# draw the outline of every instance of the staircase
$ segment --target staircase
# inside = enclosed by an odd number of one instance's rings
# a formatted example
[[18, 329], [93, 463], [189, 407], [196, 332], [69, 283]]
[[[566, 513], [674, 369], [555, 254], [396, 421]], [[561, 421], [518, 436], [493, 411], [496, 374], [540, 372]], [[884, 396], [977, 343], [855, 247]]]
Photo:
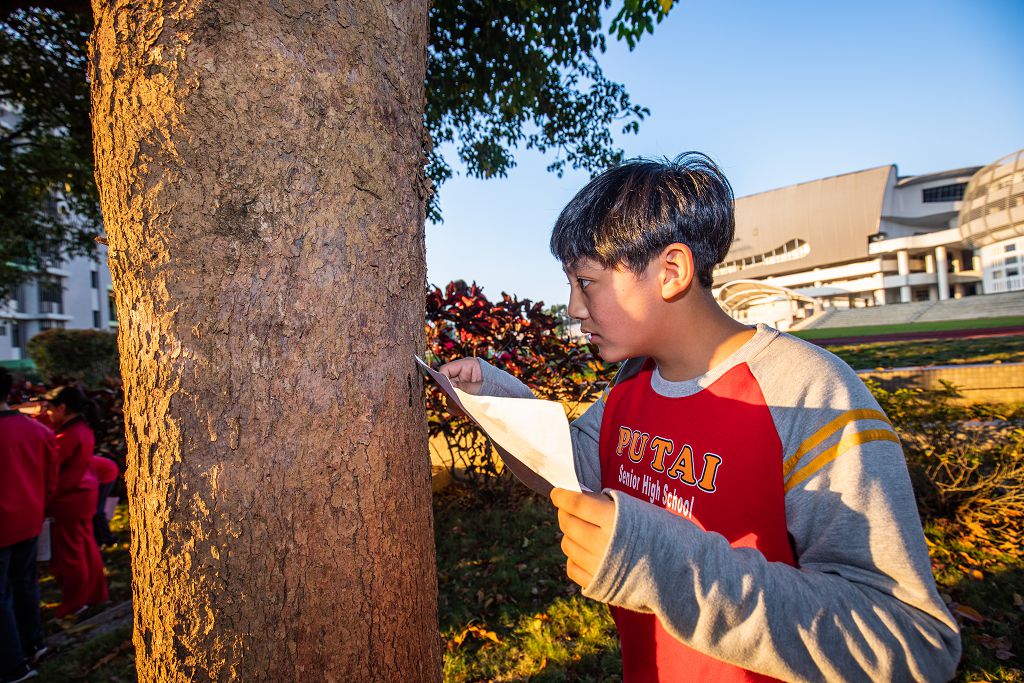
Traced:
[[1019, 291], [936, 301], [895, 304], [846, 310], [831, 309], [811, 317], [797, 328], [801, 330], [907, 324], [917, 322], [931, 322], [951, 320], [967, 320], [1016, 316], [1024, 316], [1024, 291]]

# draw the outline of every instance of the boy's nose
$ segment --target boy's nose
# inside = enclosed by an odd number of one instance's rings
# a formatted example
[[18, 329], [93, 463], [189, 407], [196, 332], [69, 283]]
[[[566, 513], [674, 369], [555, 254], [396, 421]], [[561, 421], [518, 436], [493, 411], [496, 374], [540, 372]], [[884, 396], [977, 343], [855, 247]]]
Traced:
[[581, 300], [582, 298], [578, 292], [576, 287], [572, 287], [570, 291], [569, 301], [567, 309], [568, 316], [581, 321], [589, 317], [588, 310]]

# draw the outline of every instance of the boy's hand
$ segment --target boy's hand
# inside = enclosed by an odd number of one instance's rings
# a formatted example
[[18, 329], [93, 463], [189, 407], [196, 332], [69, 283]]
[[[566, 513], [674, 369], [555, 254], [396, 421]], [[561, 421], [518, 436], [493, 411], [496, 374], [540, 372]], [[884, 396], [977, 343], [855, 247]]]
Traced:
[[614, 524], [615, 504], [607, 495], [601, 493], [577, 492], [556, 488], [550, 494], [552, 502], [558, 510], [558, 524], [564, 535], [560, 546], [567, 557], [567, 576], [585, 589], [592, 581], [610, 541]]
[[483, 379], [480, 362], [475, 358], [462, 358], [442, 365], [438, 368], [438, 372], [448, 378], [455, 387], [470, 394], [479, 395]]

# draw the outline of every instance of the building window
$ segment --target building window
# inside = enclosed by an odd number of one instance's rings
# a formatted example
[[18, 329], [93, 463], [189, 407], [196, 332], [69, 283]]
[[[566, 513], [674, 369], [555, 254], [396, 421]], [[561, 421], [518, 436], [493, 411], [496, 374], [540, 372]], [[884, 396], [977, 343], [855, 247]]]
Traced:
[[51, 280], [40, 280], [38, 284], [39, 292], [39, 314], [63, 314], [63, 287], [59, 281]]
[[98, 271], [90, 271], [91, 279], [91, 286], [94, 290], [99, 288], [99, 275]]
[[1004, 247], [1004, 252], [1012, 252], [1016, 251], [1016, 243], [1009, 243], [1011, 244], [1006, 244]]
[[770, 252], [766, 252], [752, 256], [725, 262], [714, 268], [713, 274], [717, 276], [732, 273], [756, 265], [772, 265], [805, 257], [810, 253], [810, 245], [803, 239], [793, 239]]
[[963, 199], [964, 193], [967, 183], [958, 183], [939, 187], [927, 188], [922, 191], [922, 201], [926, 203], [940, 202], [959, 201]]
[[65, 329], [65, 322], [60, 320], [44, 320], [39, 321], [40, 330], [59, 329]]
[[11, 348], [20, 348], [22, 344], [21, 343], [21, 331], [20, 324], [15, 321], [11, 321]]
[[26, 312], [27, 310], [26, 304], [27, 298], [26, 287], [22, 285], [17, 287], [15, 294], [15, 297], [12, 301], [13, 310], [21, 312]]
[[99, 329], [101, 325], [100, 315], [100, 311], [93, 311], [93, 326], [95, 329]]

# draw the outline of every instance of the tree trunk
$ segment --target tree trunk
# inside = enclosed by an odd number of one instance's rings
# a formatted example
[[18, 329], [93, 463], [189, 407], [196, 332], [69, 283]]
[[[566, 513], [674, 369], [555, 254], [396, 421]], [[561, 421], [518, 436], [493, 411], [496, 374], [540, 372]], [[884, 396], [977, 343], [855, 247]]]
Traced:
[[421, 387], [412, 356], [424, 346], [423, 118], [427, 7], [423, 0], [269, 0], [94, 1], [91, 85], [96, 166], [117, 302], [129, 464], [136, 650], [140, 680], [438, 680], [440, 664], [428, 454]]

